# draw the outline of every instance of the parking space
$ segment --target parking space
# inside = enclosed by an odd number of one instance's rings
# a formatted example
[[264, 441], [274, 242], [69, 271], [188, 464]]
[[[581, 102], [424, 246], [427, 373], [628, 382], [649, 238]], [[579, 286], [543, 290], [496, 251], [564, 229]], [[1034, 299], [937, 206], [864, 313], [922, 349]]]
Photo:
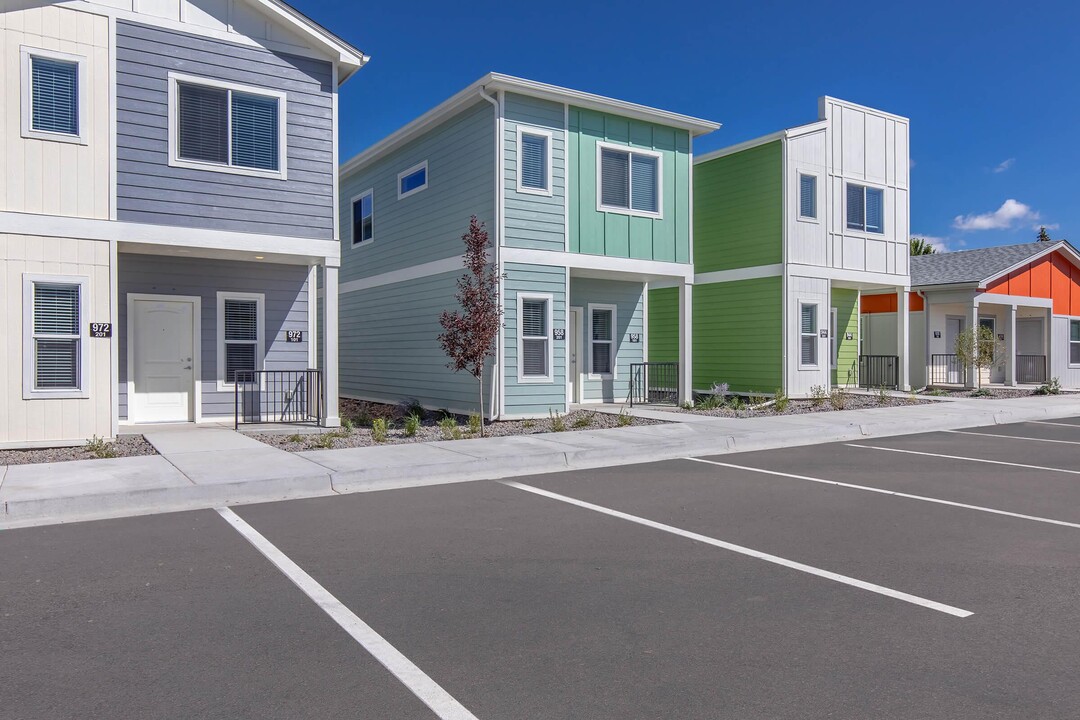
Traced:
[[1067, 421], [798, 448], [475, 483], [387, 491], [204, 511], [0, 533], [0, 652], [20, 662], [0, 664], [0, 705], [21, 718], [94, 717], [650, 718], [754, 718], [1071, 717], [1080, 697], [1080, 561], [1080, 474], [1079, 424]]

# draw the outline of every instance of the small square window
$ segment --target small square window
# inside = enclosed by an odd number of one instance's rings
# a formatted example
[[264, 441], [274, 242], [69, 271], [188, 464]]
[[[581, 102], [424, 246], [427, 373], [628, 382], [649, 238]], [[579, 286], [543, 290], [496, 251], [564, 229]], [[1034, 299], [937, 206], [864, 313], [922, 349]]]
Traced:
[[425, 189], [428, 184], [428, 175], [427, 160], [404, 171], [398, 175], [398, 198], [401, 199], [417, 193]]
[[884, 233], [884, 198], [882, 189], [848, 183], [846, 187], [846, 224], [848, 229], [870, 232], [879, 234]]

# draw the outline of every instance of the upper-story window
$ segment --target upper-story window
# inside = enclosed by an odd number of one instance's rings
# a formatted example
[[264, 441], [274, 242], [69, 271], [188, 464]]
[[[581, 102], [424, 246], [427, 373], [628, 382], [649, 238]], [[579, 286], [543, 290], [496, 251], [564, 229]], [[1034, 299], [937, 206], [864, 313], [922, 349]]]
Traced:
[[805, 219], [817, 219], [817, 177], [809, 174], [799, 173], [799, 217]]
[[370, 189], [353, 198], [351, 203], [352, 211], [352, 244], [356, 246], [373, 240], [373, 190]]
[[551, 195], [551, 157], [552, 135], [547, 131], [518, 127], [518, 192]]
[[85, 99], [85, 59], [79, 56], [25, 47], [21, 49], [22, 77], [22, 137], [80, 143], [85, 144], [86, 137], [84, 117]]
[[847, 205], [846, 216], [848, 229], [876, 233], [884, 233], [884, 218], [883, 193], [882, 189], [848, 183], [846, 187], [846, 195]]
[[417, 164], [398, 174], [398, 200], [413, 195], [426, 189], [428, 185], [428, 165], [426, 160]]
[[170, 73], [170, 165], [285, 179], [286, 166], [286, 97], [284, 93], [253, 87]]
[[661, 213], [662, 157], [660, 153], [628, 148], [621, 146], [598, 143], [598, 210], [660, 218]]

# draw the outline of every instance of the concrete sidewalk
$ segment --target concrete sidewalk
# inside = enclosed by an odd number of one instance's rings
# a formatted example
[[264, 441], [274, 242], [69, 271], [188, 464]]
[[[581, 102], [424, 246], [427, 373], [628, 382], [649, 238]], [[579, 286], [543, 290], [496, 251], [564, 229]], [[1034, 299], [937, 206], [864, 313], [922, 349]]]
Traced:
[[146, 428], [142, 433], [159, 452], [157, 456], [0, 467], [0, 528], [404, 487], [507, 477], [663, 460], [692, 455], [709, 455], [1074, 416], [1080, 416], [1080, 395], [993, 400], [969, 399], [921, 405], [746, 419], [710, 418], [681, 413], [635, 408], [634, 414], [666, 420], [673, 424], [482, 439], [378, 446], [374, 447], [290, 453], [269, 446], [225, 428], [187, 425]]

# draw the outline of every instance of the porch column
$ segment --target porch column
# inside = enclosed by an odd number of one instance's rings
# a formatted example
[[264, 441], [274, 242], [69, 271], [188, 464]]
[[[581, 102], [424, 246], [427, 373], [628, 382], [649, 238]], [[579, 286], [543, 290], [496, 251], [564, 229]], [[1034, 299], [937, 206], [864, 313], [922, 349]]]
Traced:
[[1006, 342], [1006, 354], [1005, 383], [1009, 386], [1017, 386], [1017, 345], [1016, 326], [1017, 308], [1015, 304], [1008, 305], [1006, 324], [1007, 331]]
[[[971, 322], [969, 328], [965, 331], [974, 333], [974, 338], [978, 338], [979, 324], [979, 303], [973, 300], [971, 314]], [[979, 369], [973, 361], [967, 368], [967, 387], [974, 388], [980, 385], [979, 378]], [[977, 354], [977, 350], [974, 343], [972, 343], [972, 360]]]
[[909, 293], [907, 287], [897, 287], [897, 345], [898, 367], [898, 389], [904, 391], [910, 390], [910, 368], [909, 364], [910, 348], [910, 316], [908, 298]]
[[338, 324], [338, 267], [327, 264], [324, 267], [324, 298], [323, 331], [324, 353], [323, 372], [324, 394], [326, 405], [326, 417], [323, 424], [327, 427], [340, 427], [339, 408], [339, 390], [338, 375], [339, 371]]
[[693, 402], [692, 371], [692, 296], [693, 286], [684, 280], [679, 283], [679, 386], [678, 399], [679, 403]]

